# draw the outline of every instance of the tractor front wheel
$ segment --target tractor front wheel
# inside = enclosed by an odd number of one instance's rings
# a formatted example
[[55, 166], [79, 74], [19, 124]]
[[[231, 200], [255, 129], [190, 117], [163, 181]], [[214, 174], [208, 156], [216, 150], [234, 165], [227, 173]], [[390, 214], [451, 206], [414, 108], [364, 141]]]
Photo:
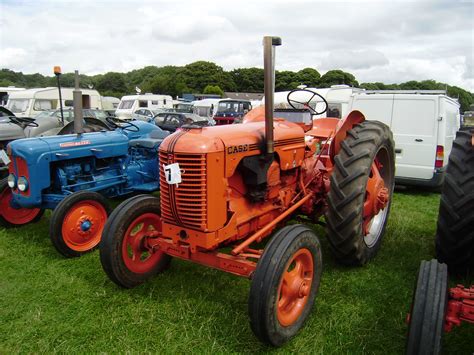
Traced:
[[409, 329], [406, 352], [408, 355], [415, 354], [439, 354], [441, 351], [441, 345], [448, 299], [448, 274], [446, 264], [441, 264], [435, 259], [428, 261], [422, 261], [419, 272], [410, 313], [409, 318]]
[[366, 263], [375, 256], [381, 244], [388, 218], [394, 187], [395, 158], [392, 134], [388, 126], [378, 121], [364, 121], [347, 132], [347, 137], [342, 141], [340, 150], [334, 159], [334, 168], [330, 178], [330, 191], [328, 195], [328, 207], [326, 215], [328, 237], [331, 248], [339, 262], [350, 265], [361, 265]]
[[96, 192], [86, 191], [79, 191], [68, 196], [61, 201], [54, 210], [52, 216], [50, 223], [50, 236], [52, 243], [59, 253], [66, 257], [77, 257], [92, 250], [97, 247], [100, 241], [103, 229], [110, 211], [107, 201], [102, 195]]
[[7, 178], [0, 180], [0, 226], [7, 228], [10, 227], [16, 227], [36, 222], [43, 216], [44, 210], [39, 208], [35, 208], [31, 209], [27, 208], [16, 208], [11, 205], [11, 202], [13, 197], [12, 192], [7, 182]]
[[249, 297], [249, 314], [251, 327], [255, 335], [263, 342], [275, 346], [280, 346], [290, 339], [300, 330], [311, 311], [319, 286], [322, 268], [322, 258], [319, 240], [313, 231], [304, 225], [289, 225], [276, 233], [266, 247], [253, 275]]
[[148, 195], [139, 195], [128, 199], [120, 204], [111, 215], [104, 229], [100, 250], [100, 258], [103, 269], [112, 281], [125, 288], [131, 288], [137, 286], [156, 274], [166, 269], [170, 265], [171, 257], [159, 250], [154, 249], [148, 246], [146, 239], [160, 237], [162, 230], [162, 222], [160, 214], [160, 202], [158, 198]]

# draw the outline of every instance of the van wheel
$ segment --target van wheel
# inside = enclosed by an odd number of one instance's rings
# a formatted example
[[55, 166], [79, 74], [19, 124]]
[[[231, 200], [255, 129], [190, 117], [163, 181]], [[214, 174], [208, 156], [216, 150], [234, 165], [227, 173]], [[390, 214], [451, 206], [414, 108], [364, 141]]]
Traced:
[[419, 272], [413, 298], [409, 320], [409, 329], [406, 348], [406, 354], [410, 355], [425, 354], [439, 354], [441, 351], [442, 338], [448, 299], [448, 279], [447, 266], [434, 259], [430, 261], [422, 261]]
[[388, 126], [378, 121], [364, 121], [347, 132], [347, 137], [341, 144], [340, 153], [334, 157], [335, 164], [330, 179], [330, 190], [328, 196], [328, 208], [326, 213], [327, 229], [329, 244], [339, 262], [349, 265], [361, 265], [366, 263], [375, 256], [381, 244], [387, 222], [390, 209], [394, 186], [395, 156], [392, 134]]
[[442, 189], [436, 237], [436, 251], [438, 260], [447, 264], [451, 271], [463, 272], [467, 270], [474, 262], [474, 147], [471, 142], [474, 130], [458, 131], [449, 158], [444, 184]]

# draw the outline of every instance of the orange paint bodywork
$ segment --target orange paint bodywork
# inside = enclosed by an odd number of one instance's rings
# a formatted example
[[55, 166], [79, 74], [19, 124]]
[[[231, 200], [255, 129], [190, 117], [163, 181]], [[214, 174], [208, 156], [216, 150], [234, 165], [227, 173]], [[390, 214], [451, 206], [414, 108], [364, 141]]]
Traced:
[[[150, 246], [176, 257], [187, 259], [243, 276], [250, 276], [256, 265], [254, 260], [260, 257], [261, 251], [249, 249], [251, 243], [260, 241], [298, 210], [308, 215], [319, 216], [323, 213], [326, 205], [325, 201], [329, 188], [329, 176], [332, 170], [332, 158], [347, 130], [364, 118], [357, 113], [344, 120], [330, 118], [315, 120], [311, 129], [279, 118], [274, 119], [274, 154], [268, 164], [264, 197], [254, 201], [249, 194], [250, 187], [244, 182], [246, 169], [242, 169], [243, 159], [250, 157], [265, 166], [265, 124], [262, 117], [265, 108], [259, 107], [247, 113], [243, 124], [236, 125], [195, 128], [185, 128], [166, 138], [160, 146], [160, 168], [162, 232], [160, 237], [149, 239]], [[166, 182], [163, 165], [179, 163], [183, 181], [175, 186]], [[231, 255], [227, 253], [219, 253], [217, 249], [229, 245], [233, 247]]]

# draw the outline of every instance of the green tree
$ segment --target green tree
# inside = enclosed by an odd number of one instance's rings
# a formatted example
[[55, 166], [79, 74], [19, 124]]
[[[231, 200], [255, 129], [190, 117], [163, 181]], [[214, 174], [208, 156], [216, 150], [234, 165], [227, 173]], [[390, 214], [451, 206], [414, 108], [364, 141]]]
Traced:
[[329, 87], [332, 85], [337, 85], [344, 84], [355, 87], [359, 85], [357, 81], [353, 75], [349, 73], [345, 72], [341, 70], [331, 70], [322, 75], [319, 81], [319, 87]]
[[120, 97], [129, 93], [130, 93], [127, 86], [124, 78], [124, 74], [113, 72], [109, 72], [97, 78], [95, 88], [104, 96], [113, 96]]
[[263, 69], [254, 67], [252, 68], [241, 68], [233, 70], [229, 73], [232, 79], [236, 86], [236, 92], [247, 92], [260, 93], [264, 91], [264, 73]]
[[222, 97], [224, 96], [224, 92], [218, 85], [212, 86], [213, 85], [208, 85], [204, 88], [203, 93], [204, 94], [213, 94], [220, 95], [220, 97]]
[[316, 70], [312, 68], [304, 68], [296, 73], [296, 78], [299, 83], [298, 85], [302, 84], [307, 86], [310, 87], [317, 87], [318, 84], [321, 76], [319, 72]]

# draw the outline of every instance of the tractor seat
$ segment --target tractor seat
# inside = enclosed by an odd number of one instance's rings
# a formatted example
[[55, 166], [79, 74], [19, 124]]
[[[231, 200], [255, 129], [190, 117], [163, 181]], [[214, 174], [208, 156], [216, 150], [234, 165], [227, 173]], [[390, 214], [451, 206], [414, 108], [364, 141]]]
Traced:
[[133, 139], [129, 141], [129, 145], [133, 147], [139, 147], [151, 149], [157, 149], [165, 137], [169, 135], [169, 132], [158, 129], [151, 131], [146, 138], [141, 138]]

